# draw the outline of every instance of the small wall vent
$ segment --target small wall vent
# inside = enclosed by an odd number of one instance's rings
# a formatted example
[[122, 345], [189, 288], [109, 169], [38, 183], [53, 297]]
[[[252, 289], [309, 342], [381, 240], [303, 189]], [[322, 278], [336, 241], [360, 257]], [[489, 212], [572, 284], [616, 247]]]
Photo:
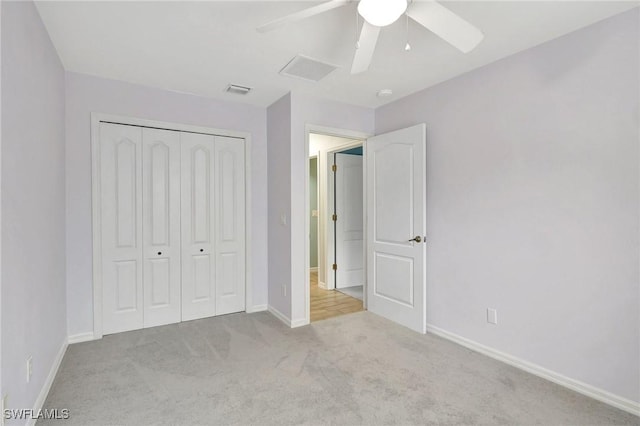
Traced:
[[313, 59], [300, 55], [296, 55], [280, 72], [280, 74], [297, 78], [300, 78], [309, 81], [318, 82], [338, 68], [336, 66]]
[[228, 85], [225, 91], [229, 93], [244, 95], [248, 94], [252, 89], [253, 88], [233, 84], [229, 84], [231, 85]]

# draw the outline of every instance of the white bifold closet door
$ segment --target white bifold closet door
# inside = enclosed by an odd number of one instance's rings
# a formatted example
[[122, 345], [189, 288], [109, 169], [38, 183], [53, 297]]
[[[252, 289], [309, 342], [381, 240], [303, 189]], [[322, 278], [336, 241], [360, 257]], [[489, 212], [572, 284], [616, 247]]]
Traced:
[[142, 149], [142, 128], [102, 123], [100, 127], [100, 137], [101, 225], [102, 257], [101, 261], [103, 292], [102, 296], [103, 330], [105, 334], [142, 328], [143, 324], [143, 302], [142, 219]]
[[245, 242], [244, 148], [238, 139], [190, 133], [182, 133], [182, 320], [188, 320], [241, 311], [245, 309]]
[[244, 141], [232, 138], [107, 123], [100, 123], [100, 205], [103, 333], [108, 334], [245, 310], [245, 222]]
[[143, 227], [143, 295], [144, 327], [149, 327], [179, 322], [181, 317], [180, 306], [180, 284], [181, 280], [180, 265], [180, 132], [143, 128], [142, 169]]

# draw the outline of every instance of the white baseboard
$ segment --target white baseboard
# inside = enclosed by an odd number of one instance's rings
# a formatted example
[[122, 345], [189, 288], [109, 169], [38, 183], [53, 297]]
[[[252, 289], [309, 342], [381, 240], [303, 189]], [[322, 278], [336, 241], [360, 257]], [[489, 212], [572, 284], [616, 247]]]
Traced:
[[272, 306], [268, 306], [268, 311], [285, 324], [291, 328], [295, 328], [307, 325], [310, 323], [305, 319], [292, 320], [285, 315], [281, 312]]
[[291, 327], [291, 320], [285, 315], [277, 309], [272, 306], [268, 305], [268, 311], [273, 315], [280, 320], [285, 324], [290, 327]]
[[309, 323], [310, 322], [305, 319], [300, 319], [296, 320], [292, 320], [291, 323], [291, 328], [295, 328], [305, 326], [309, 324]]
[[427, 332], [434, 334], [495, 359], [567, 388], [635, 415], [640, 416], [640, 403], [622, 397], [580, 381], [572, 379], [561, 374], [503, 352], [497, 350], [447, 331], [435, 326], [427, 324]]
[[324, 282], [319, 281], [318, 284], [319, 287], [326, 290], [328, 289], [327, 286], [328, 285]]
[[318, 267], [310, 267], [309, 270], [311, 272], [318, 272]]
[[68, 336], [68, 344], [72, 344], [96, 340], [93, 332], [84, 332], [86, 333], [81, 333], [73, 335]]
[[[65, 338], [58, 352], [48, 375], [34, 404], [34, 412], [37, 412], [42, 409], [60, 366], [68, 345], [68, 339]], [[29, 426], [35, 425], [37, 419], [31, 418], [25, 423]]]
[[267, 304], [264, 304], [260, 305], [255, 305], [247, 309], [246, 308], [246, 313], [253, 313], [266, 311], [268, 310], [268, 306]]

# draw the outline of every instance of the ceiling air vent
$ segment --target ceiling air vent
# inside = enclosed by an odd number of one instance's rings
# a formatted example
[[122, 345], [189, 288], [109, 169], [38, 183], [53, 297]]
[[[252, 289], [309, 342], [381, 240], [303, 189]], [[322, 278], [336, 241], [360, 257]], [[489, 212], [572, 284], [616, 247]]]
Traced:
[[226, 92], [235, 94], [244, 95], [248, 94], [252, 89], [249, 87], [242, 86], [233, 84], [231, 84], [226, 88]]
[[338, 68], [336, 66], [322, 62], [300, 55], [298, 55], [291, 60], [280, 72], [280, 74], [303, 79], [309, 81], [318, 82]]

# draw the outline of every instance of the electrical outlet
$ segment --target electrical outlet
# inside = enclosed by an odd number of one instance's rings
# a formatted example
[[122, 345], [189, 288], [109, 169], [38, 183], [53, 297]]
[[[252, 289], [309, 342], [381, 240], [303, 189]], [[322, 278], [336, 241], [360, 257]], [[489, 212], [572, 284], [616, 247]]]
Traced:
[[488, 308], [487, 311], [487, 322], [491, 324], [497, 325], [497, 311], [496, 309]]
[[29, 357], [26, 362], [26, 382], [29, 383], [31, 379], [32, 375], [33, 367], [33, 362], [32, 357]]
[[286, 297], [287, 295], [287, 288], [285, 284], [282, 284], [282, 293], [283, 297]]
[[282, 226], [286, 226], [287, 224], [287, 215], [285, 214], [281, 214], [280, 219], [280, 223]]

